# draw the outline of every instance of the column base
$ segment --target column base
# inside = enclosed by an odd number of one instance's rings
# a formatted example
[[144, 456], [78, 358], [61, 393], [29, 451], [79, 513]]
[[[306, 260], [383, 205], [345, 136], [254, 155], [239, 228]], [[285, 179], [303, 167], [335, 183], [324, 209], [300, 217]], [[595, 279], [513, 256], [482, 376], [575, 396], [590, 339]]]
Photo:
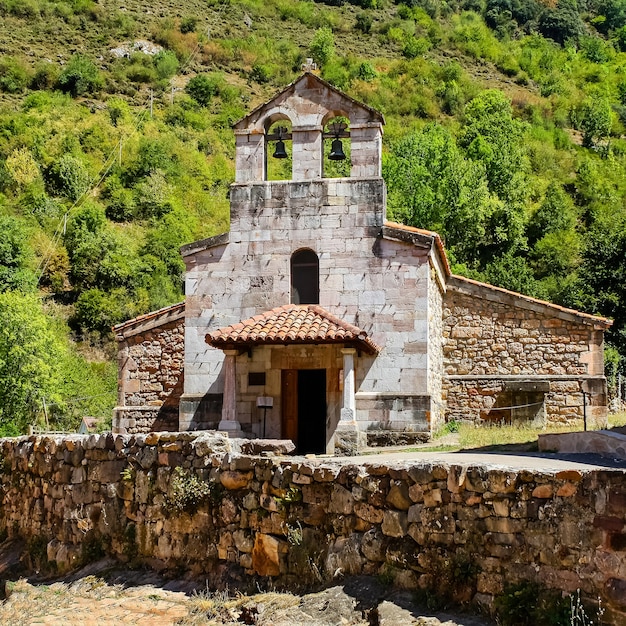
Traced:
[[365, 447], [365, 433], [360, 432], [356, 421], [344, 421], [343, 411], [353, 412], [349, 410], [343, 409], [341, 419], [337, 426], [333, 437], [335, 454], [339, 456], [354, 456], [358, 454], [360, 450]]
[[227, 433], [231, 437], [241, 438], [246, 437], [241, 427], [240, 423], [236, 420], [221, 420], [218, 426], [218, 431]]

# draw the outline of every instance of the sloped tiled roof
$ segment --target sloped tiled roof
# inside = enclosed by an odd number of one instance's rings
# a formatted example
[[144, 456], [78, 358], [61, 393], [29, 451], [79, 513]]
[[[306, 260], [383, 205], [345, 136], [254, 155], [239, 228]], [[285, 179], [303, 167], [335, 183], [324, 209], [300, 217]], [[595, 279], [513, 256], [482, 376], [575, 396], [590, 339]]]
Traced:
[[272, 344], [350, 344], [371, 354], [379, 352], [380, 348], [370, 339], [365, 331], [334, 316], [318, 305], [300, 305], [290, 304], [279, 307], [236, 324], [209, 332], [206, 336], [206, 343], [218, 348]]
[[185, 314], [185, 302], [183, 301], [146, 314], [141, 315], [112, 327], [112, 330], [118, 341], [151, 328], [160, 326], [183, 318]]

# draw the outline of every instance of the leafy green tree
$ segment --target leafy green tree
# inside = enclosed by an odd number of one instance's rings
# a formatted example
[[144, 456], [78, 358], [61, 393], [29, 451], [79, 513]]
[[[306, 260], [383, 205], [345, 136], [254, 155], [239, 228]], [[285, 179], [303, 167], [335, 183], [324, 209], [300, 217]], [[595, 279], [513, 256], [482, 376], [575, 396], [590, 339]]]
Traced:
[[546, 235], [568, 230], [574, 228], [576, 221], [576, 217], [572, 200], [565, 192], [560, 184], [555, 182], [551, 182], [546, 191], [543, 202], [531, 217], [528, 223], [527, 230], [528, 240], [531, 245]]
[[57, 366], [61, 353], [60, 346], [36, 296], [20, 294], [14, 291], [8, 291], [0, 294], [0, 432], [1, 436], [24, 434], [29, 424], [33, 423], [41, 410], [43, 399], [56, 400], [59, 380]]
[[316, 31], [314, 36], [309, 46], [309, 51], [315, 63], [322, 67], [329, 63], [334, 54], [334, 36], [332, 30], [328, 27], [322, 27]]
[[439, 125], [431, 124], [419, 132], [408, 135], [394, 145], [392, 154], [385, 159], [383, 171], [389, 190], [389, 206], [396, 218], [413, 226], [437, 230], [445, 237], [448, 246], [459, 262], [477, 265], [481, 252], [497, 230], [490, 227], [493, 216], [500, 204], [489, 194], [484, 164], [464, 158], [451, 133]]
[[126, 298], [126, 292], [120, 291], [109, 293], [97, 288], [93, 288], [82, 292], [78, 297], [75, 307], [75, 314], [72, 321], [83, 331], [95, 331], [105, 335], [111, 332], [111, 327], [127, 318], [128, 310], [124, 305]]
[[219, 88], [214, 79], [204, 74], [199, 74], [189, 80], [185, 89], [186, 92], [201, 106], [205, 107], [209, 105], [213, 97], [217, 96], [219, 92]]
[[57, 84], [60, 90], [75, 97], [95, 92], [102, 87], [102, 80], [99, 71], [93, 62], [87, 57], [79, 53], [72, 56], [61, 72], [59, 76]]
[[525, 128], [523, 123], [513, 118], [511, 103], [500, 90], [486, 90], [469, 102], [465, 109], [465, 125], [460, 135], [459, 142], [471, 158], [482, 161], [485, 165], [490, 190], [505, 200], [517, 195], [519, 186], [524, 184], [523, 176], [527, 166], [522, 140]]
[[607, 138], [611, 130], [612, 122], [612, 110], [609, 98], [597, 95], [586, 98], [583, 102], [579, 112], [580, 122], [580, 127], [583, 132], [583, 146], [588, 147], [592, 147], [602, 140]]
[[584, 24], [578, 11], [575, 0], [561, 0], [556, 9], [545, 9], [539, 19], [539, 30], [544, 36], [553, 40], [558, 43], [562, 44], [571, 39], [576, 41], [584, 34], [585, 30]]
[[69, 154], [64, 154], [48, 169], [47, 178], [50, 185], [55, 192], [68, 198], [73, 201], [78, 200], [84, 193], [88, 191], [91, 185], [91, 178], [84, 164], [79, 158]]
[[0, 239], [0, 291], [15, 290], [27, 290], [33, 288], [36, 282], [33, 271], [29, 267], [32, 254], [28, 241], [28, 234], [22, 221], [15, 217], [0, 215], [0, 231], [2, 235]]

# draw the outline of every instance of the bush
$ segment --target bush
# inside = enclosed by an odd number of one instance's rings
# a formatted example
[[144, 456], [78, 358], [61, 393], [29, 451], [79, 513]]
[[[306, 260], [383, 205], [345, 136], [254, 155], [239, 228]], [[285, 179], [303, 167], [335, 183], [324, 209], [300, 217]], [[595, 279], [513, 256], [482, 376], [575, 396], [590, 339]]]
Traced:
[[91, 179], [82, 161], [70, 154], [64, 154], [59, 159], [50, 169], [48, 175], [48, 179], [52, 187], [58, 194], [66, 196], [73, 201], [77, 201], [82, 195], [88, 191], [91, 185]]
[[188, 33], [195, 32], [197, 26], [198, 18], [191, 16], [189, 16], [182, 19], [180, 23], [180, 32], [184, 34]]
[[199, 105], [205, 107], [209, 105], [212, 98], [218, 94], [219, 90], [215, 80], [204, 74], [200, 74], [192, 78], [188, 83], [185, 90]]
[[29, 74], [25, 66], [20, 62], [10, 57], [0, 58], [0, 90], [9, 93], [18, 93], [23, 91], [27, 86], [30, 80]]
[[38, 90], [50, 90], [57, 83], [59, 75], [59, 70], [57, 66], [50, 62], [43, 62], [37, 66], [33, 77], [30, 84], [30, 88]]
[[356, 17], [356, 29], [365, 34], [370, 33], [372, 25], [372, 17], [368, 13], [362, 12], [364, 13], [359, 13]]
[[74, 97], [97, 91], [102, 86], [102, 80], [99, 71], [93, 62], [84, 55], [78, 53], [73, 55], [68, 63], [62, 71], [59, 77], [57, 84], [58, 88], [65, 93], [69, 93]]
[[104, 334], [110, 333], [112, 326], [120, 322], [126, 317], [126, 313], [121, 303], [120, 294], [112, 294], [106, 293], [99, 289], [95, 288], [82, 292], [79, 296], [75, 306], [75, 313], [72, 322], [84, 331], [94, 331]]
[[165, 50], [158, 53], [153, 60], [157, 75], [159, 79], [169, 79], [177, 73], [179, 66], [178, 59], [174, 53], [167, 50]]
[[408, 39], [404, 44], [402, 52], [405, 57], [411, 59], [415, 58], [424, 54], [430, 49], [431, 45], [428, 39], [421, 37], [418, 38], [413, 36]]

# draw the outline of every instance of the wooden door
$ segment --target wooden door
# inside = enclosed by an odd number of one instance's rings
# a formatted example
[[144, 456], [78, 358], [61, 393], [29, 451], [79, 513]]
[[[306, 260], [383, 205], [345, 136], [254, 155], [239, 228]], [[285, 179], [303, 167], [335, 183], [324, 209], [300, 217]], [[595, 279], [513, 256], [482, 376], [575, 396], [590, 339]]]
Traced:
[[298, 446], [298, 370], [282, 370], [281, 383], [281, 406], [282, 438], [286, 439], [290, 439]]

